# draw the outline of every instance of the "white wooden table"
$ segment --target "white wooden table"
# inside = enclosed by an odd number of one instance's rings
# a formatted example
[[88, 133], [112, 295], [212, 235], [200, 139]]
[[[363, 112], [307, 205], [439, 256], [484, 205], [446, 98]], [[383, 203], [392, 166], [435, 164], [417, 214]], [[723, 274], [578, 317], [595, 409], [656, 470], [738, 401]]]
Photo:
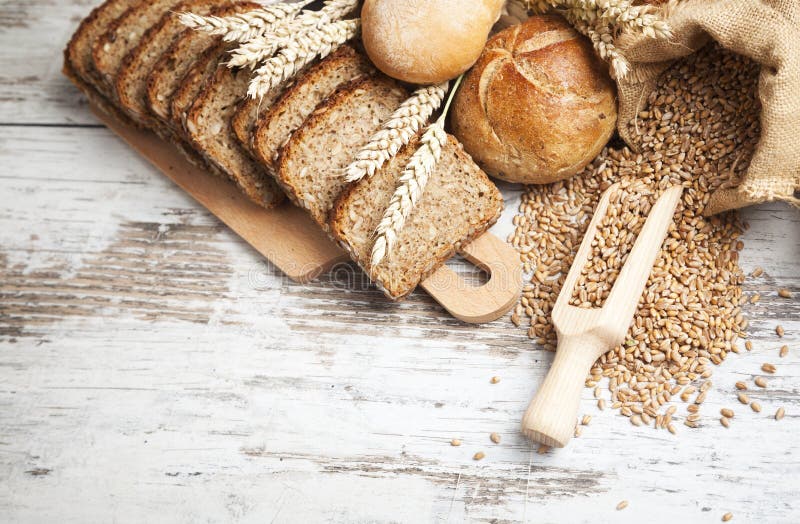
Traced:
[[[567, 448], [541, 455], [518, 434], [520, 415], [552, 359], [505, 318], [477, 328], [454, 320], [422, 292], [399, 304], [389, 304], [373, 287], [348, 285], [340, 272], [308, 285], [293, 284], [95, 121], [82, 98], [60, 74], [62, 45], [96, 0], [6, 0], [0, 4], [0, 522], [319, 522], [607, 522], [717, 522], [729, 510], [737, 522], [799, 522], [800, 514], [800, 213], [781, 204], [765, 205], [743, 213], [751, 224], [741, 262], [747, 271], [763, 265], [765, 276], [745, 282], [746, 292], [761, 292], [763, 302], [746, 308], [755, 349], [732, 357], [716, 370], [700, 430], [679, 426], [679, 435], [633, 426], [610, 410], [598, 412], [588, 389], [582, 409], [594, 419]], [[752, 377], [767, 360], [779, 368], [768, 389], [751, 392], [765, 407], [760, 415], [736, 404], [733, 383]], [[509, 203], [498, 233], [505, 236], [516, 207], [514, 188], [504, 188]], [[728, 405], [738, 412], [729, 430], [718, 424], [718, 409]], [[793, 300], [776, 298], [777, 287], [793, 289]], [[781, 405], [787, 417], [778, 423], [770, 418]], [[787, 330], [781, 343], [773, 332], [778, 323]], [[782, 342], [790, 346], [788, 358], [776, 356]], [[503, 435], [499, 446], [488, 441], [491, 431]], [[614, 510], [623, 498], [631, 501], [627, 510]], [[454, 436], [464, 441], [460, 448], [448, 445]], [[481, 462], [471, 460], [477, 450], [487, 454]]]

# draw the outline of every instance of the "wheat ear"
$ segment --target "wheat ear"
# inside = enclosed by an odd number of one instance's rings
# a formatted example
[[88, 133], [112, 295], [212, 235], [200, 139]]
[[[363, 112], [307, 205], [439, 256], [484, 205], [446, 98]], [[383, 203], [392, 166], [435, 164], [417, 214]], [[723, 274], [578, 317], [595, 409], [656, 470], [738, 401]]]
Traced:
[[372, 176], [404, 146], [412, 139], [427, 122], [433, 113], [440, 107], [448, 88], [448, 81], [437, 85], [423, 87], [418, 89], [382, 124], [382, 128], [371, 137], [369, 141], [356, 155], [355, 160], [345, 169], [345, 177], [348, 182], [354, 182], [366, 176]]
[[271, 57], [282, 48], [287, 46], [292, 40], [312, 29], [318, 29], [327, 24], [340, 20], [348, 14], [354, 11], [358, 4], [358, 0], [328, 0], [320, 11], [304, 11], [292, 19], [286, 19], [270, 28], [270, 31], [255, 36], [244, 43], [237, 49], [232, 52], [231, 57], [228, 63], [229, 67], [249, 67], [254, 68]]
[[446, 105], [437, 121], [430, 125], [422, 135], [419, 147], [412, 156], [398, 179], [398, 184], [380, 223], [376, 229], [376, 237], [371, 254], [371, 267], [377, 266], [393, 248], [399, 234], [402, 230], [407, 219], [423, 195], [430, 176], [433, 172], [441, 156], [442, 150], [446, 144], [448, 138], [444, 128], [444, 122], [455, 94], [463, 78], [463, 74], [456, 82], [450, 92]]
[[280, 22], [293, 17], [313, 0], [307, 0], [297, 3], [281, 3], [265, 6], [259, 9], [244, 13], [223, 17], [210, 15], [204, 16], [189, 12], [179, 13], [179, 21], [187, 27], [214, 35], [222, 36], [224, 41], [231, 42], [237, 41], [244, 42], [264, 33], [271, 31], [274, 26]]
[[360, 19], [337, 21], [317, 29], [311, 30], [295, 38], [257, 70], [248, 90], [248, 95], [253, 98], [260, 98], [274, 88], [293, 76], [317, 57], [324, 58], [339, 46], [357, 36], [360, 26]]

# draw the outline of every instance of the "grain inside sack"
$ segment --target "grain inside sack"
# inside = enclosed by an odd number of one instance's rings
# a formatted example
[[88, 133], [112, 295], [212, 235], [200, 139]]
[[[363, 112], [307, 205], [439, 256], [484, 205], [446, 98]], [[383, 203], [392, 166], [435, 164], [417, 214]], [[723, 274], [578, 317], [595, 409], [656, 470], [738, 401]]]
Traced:
[[[595, 239], [595, 264], [587, 265], [572, 298], [573, 305], [589, 307], [601, 306], [650, 208], [662, 191], [676, 183], [686, 188], [675, 219], [643, 294], [626, 342], [603, 356], [592, 369], [586, 385], [594, 388], [604, 376], [609, 379], [612, 406], [627, 416], [674, 432], [672, 421], [675, 408], [663, 409], [673, 397], [702, 404], [714, 364], [720, 364], [731, 351], [739, 351], [734, 344], [748, 326], [740, 307], [744, 275], [737, 263], [743, 226], [735, 212], [707, 218], [701, 214], [711, 194], [727, 180], [745, 172], [759, 135], [759, 104], [756, 97], [758, 65], [713, 44], [674, 65], [662, 76], [645, 109], [629, 124], [637, 127], [640, 153], [609, 146], [580, 174], [563, 182], [526, 188], [515, 223], [516, 230], [509, 240], [520, 251], [526, 272], [532, 276], [512, 317], [516, 324], [529, 319], [528, 335], [549, 350], [555, 350], [556, 336], [549, 317], [601, 193], [613, 183], [620, 182], [626, 196], [613, 204]], [[696, 427], [696, 420], [687, 419], [685, 424]]]

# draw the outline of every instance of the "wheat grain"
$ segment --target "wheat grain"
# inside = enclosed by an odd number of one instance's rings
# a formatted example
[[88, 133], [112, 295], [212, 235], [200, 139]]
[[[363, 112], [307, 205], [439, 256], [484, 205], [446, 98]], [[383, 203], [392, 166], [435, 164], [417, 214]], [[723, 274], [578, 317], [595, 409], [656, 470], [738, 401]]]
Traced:
[[345, 170], [345, 177], [347, 181], [352, 182], [359, 180], [366, 176], [371, 176], [399, 152], [401, 148], [408, 144], [411, 140], [428, 121], [432, 114], [440, 107], [448, 88], [448, 81], [437, 85], [423, 87], [416, 90], [382, 125], [381, 129], [373, 135], [364, 147], [356, 154], [355, 159]]
[[203, 16], [189, 12], [179, 13], [179, 21], [187, 27], [213, 35], [221, 36], [225, 42], [245, 42], [267, 32], [273, 31], [277, 24], [293, 17], [313, 0], [304, 0], [303, 2], [293, 3], [279, 3], [263, 7], [259, 9], [239, 14], [223, 17], [211, 15]]
[[399, 178], [397, 188], [393, 195], [376, 232], [377, 236], [372, 250], [371, 265], [377, 266], [392, 249], [399, 233], [402, 229], [406, 220], [422, 196], [429, 177], [440, 158], [442, 149], [447, 141], [447, 135], [440, 120], [429, 126], [420, 139], [420, 146], [412, 156]]
[[749, 398], [746, 394], [742, 393], [741, 393], [737, 395], [737, 400], [738, 398], [739, 402], [746, 405], [750, 403]]
[[296, 37], [260, 68], [255, 73], [248, 90], [248, 94], [251, 98], [258, 99], [293, 76], [301, 69], [317, 58], [324, 58], [339, 46], [357, 36], [360, 26], [360, 19], [340, 21], [325, 25], [318, 29], [312, 29]]

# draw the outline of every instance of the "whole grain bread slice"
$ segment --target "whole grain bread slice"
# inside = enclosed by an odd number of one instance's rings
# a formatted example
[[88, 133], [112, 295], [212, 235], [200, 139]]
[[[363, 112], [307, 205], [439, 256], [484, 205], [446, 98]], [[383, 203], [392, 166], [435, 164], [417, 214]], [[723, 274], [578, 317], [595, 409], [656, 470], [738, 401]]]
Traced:
[[194, 63], [181, 81], [180, 85], [170, 101], [170, 108], [169, 123], [174, 132], [185, 137], [185, 124], [188, 113], [199, 94], [217, 70], [227, 67], [221, 63], [230, 47], [227, 43], [219, 42], [216, 46], [209, 49]]
[[[286, 84], [281, 84], [272, 89], [261, 98], [255, 99], [248, 97], [244, 98], [240, 103], [235, 112], [232, 119], [232, 127], [235, 135], [240, 144], [253, 158], [257, 158], [253, 146], [253, 137], [257, 123], [287, 88], [291, 85], [291, 81]], [[269, 166], [263, 165], [270, 171]]]
[[338, 88], [359, 77], [373, 74], [375, 69], [365, 54], [350, 45], [344, 45], [299, 76], [293, 86], [287, 89], [280, 98], [261, 118], [252, 137], [253, 150], [262, 163], [274, 172], [278, 151], [289, 139], [293, 132], [299, 128], [320, 103], [332, 95]]
[[63, 73], [98, 106], [105, 111], [118, 117], [122, 116], [121, 112], [114, 106], [97, 90], [98, 76], [92, 61], [92, 51], [95, 41], [106, 32], [114, 22], [132, 8], [140, 4], [142, 0], [108, 0], [94, 9], [81, 23], [64, 50], [64, 60]]
[[178, 14], [182, 12], [191, 12], [202, 16], [210, 14], [212, 9], [227, 3], [227, 0], [189, 0], [177, 5], [174, 11], [167, 12], [158, 23], [146, 32], [139, 43], [123, 60], [115, 80], [115, 94], [120, 106], [132, 119], [144, 126], [151, 126], [155, 123], [147, 107], [146, 98], [147, 80], [154, 66], [164, 52], [174, 43], [178, 36], [186, 30], [185, 26], [180, 22]]
[[[211, 49], [216, 47], [220, 41], [220, 37], [209, 35], [203, 32], [186, 28], [160, 57], [154, 66], [147, 80], [146, 97], [146, 102], [151, 113], [164, 123], [170, 119], [172, 99], [186, 75], [195, 63]], [[224, 17], [256, 9], [260, 5], [253, 2], [238, 2], [238, 3], [212, 9], [211, 14], [217, 16]]]
[[192, 145], [210, 162], [216, 165], [240, 186], [242, 190], [251, 200], [264, 207], [270, 208], [282, 201], [283, 195], [272, 177], [257, 163], [251, 158], [238, 142], [231, 127], [231, 119], [239, 102], [246, 94], [251, 75], [250, 69], [232, 69], [223, 66], [218, 68], [196, 99], [186, 117], [185, 130]]
[[337, 198], [347, 184], [343, 175], [346, 167], [358, 151], [386, 118], [408, 97], [408, 91], [393, 80], [381, 75], [355, 79], [344, 86], [321, 104], [292, 136], [282, 149], [277, 162], [277, 178], [291, 200], [307, 210], [315, 221], [324, 229], [328, 229], [328, 213]]
[[128, 10], [111, 24], [105, 33], [94, 42], [92, 53], [92, 57], [94, 68], [98, 75], [98, 90], [111, 100], [116, 101], [114, 86], [116, 76], [125, 58], [139, 43], [146, 32], [152, 27], [157, 24], [166, 13], [180, 4], [181, 0], [147, 0]]
[[422, 197], [413, 210], [399, 234], [395, 246], [376, 267], [371, 265], [371, 251], [375, 240], [374, 233], [394, 193], [403, 170], [418, 146], [416, 139], [408, 145], [372, 177], [363, 179], [343, 192], [330, 214], [331, 233], [390, 299], [399, 300], [411, 293], [418, 284], [433, 272], [459, 249], [484, 232], [499, 218], [503, 207], [503, 199], [497, 188], [464, 150], [454, 137], [448, 135], [448, 140], [442, 151], [440, 159], [430, 176]]

